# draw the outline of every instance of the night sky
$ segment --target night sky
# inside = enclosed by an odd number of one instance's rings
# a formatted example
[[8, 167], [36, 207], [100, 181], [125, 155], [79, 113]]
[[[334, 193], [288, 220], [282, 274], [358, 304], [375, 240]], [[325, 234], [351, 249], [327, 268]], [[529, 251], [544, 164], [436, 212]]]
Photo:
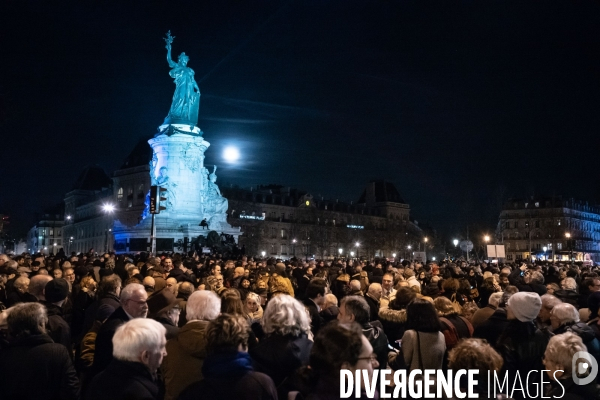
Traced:
[[[448, 234], [465, 230], [466, 224], [495, 224], [500, 199], [538, 194], [573, 196], [595, 202], [600, 196], [598, 161], [600, 114], [600, 3], [596, 1], [394, 1], [390, 0], [202, 1], [44, 1], [4, 0], [0, 6], [0, 213], [10, 214], [14, 230], [29, 228], [33, 213], [60, 201], [86, 165], [99, 163], [108, 173], [116, 169], [140, 139], [152, 136], [168, 112], [174, 90], [162, 38], [169, 29], [175, 37], [172, 58], [185, 51], [202, 92], [199, 125], [210, 144], [205, 164], [219, 164], [218, 183], [245, 186], [274, 183], [304, 189], [316, 195], [356, 201], [368, 180], [380, 178], [392, 181], [410, 206], [412, 216]], [[243, 155], [237, 165], [226, 165], [221, 156], [226, 145], [237, 145]]]

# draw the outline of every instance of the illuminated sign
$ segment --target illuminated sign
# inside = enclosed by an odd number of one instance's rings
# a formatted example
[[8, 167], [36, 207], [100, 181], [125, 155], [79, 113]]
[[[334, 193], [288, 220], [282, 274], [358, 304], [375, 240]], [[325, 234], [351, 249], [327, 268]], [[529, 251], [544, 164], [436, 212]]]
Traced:
[[243, 219], [260, 220], [265, 220], [265, 216], [264, 215], [262, 216], [244, 215], [240, 215], [239, 218]]
[[364, 226], [354, 225], [347, 225], [347, 228], [354, 229], [364, 229]]

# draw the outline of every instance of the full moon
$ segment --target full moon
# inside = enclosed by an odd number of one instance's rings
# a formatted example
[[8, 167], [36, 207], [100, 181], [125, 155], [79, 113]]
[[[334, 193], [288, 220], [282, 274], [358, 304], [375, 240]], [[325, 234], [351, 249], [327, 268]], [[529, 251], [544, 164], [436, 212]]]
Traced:
[[236, 162], [239, 158], [240, 154], [238, 149], [234, 147], [226, 147], [224, 151], [223, 156], [226, 161], [230, 163]]

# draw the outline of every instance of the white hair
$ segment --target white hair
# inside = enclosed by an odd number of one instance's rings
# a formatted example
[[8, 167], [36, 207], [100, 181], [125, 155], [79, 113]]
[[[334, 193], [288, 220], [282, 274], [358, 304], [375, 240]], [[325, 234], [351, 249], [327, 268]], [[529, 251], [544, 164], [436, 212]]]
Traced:
[[160, 323], [151, 319], [143, 318], [135, 318], [118, 327], [112, 339], [113, 347], [113, 356], [117, 359], [127, 361], [140, 362], [140, 357], [142, 352], [147, 351], [154, 353], [160, 352], [162, 347], [166, 344], [166, 328]]
[[250, 298], [256, 302], [256, 303], [260, 305], [261, 303], [261, 299], [259, 295], [253, 292], [249, 292], [246, 297], [246, 299]]
[[186, 317], [188, 322], [194, 320], [206, 320], [211, 321], [217, 318], [220, 313], [221, 305], [221, 299], [214, 292], [203, 290], [201, 291], [196, 291], [190, 295], [186, 304]]
[[561, 285], [562, 289], [567, 290], [575, 290], [577, 289], [577, 285], [575, 279], [571, 277], [567, 277], [561, 281]]
[[560, 299], [553, 295], [549, 294], [545, 294], [541, 296], [542, 306], [543, 307], [549, 310], [551, 310], [557, 305], [561, 304], [562, 302]]
[[488, 303], [496, 307], [498, 307], [502, 299], [503, 293], [504, 292], [494, 292], [496, 293], [492, 293], [489, 298]]
[[144, 286], [140, 284], [136, 283], [130, 283], [123, 288], [120, 295], [120, 300], [121, 304], [125, 304], [127, 300], [131, 299], [134, 293], [139, 292], [145, 293], [146, 292]]
[[558, 319], [561, 325], [567, 323], [576, 323], [580, 321], [579, 313], [576, 308], [572, 305], [568, 303], [562, 303], [556, 305], [552, 308], [551, 315]]
[[550, 338], [544, 355], [544, 359], [558, 365], [562, 369], [564, 370], [564, 375], [571, 376], [572, 370], [572, 363], [575, 353], [588, 350], [579, 336], [571, 332], [567, 332], [565, 333], [556, 335]]
[[356, 280], [351, 280], [349, 285], [351, 289], [356, 291], [361, 289], [361, 286], [360, 281]]
[[[331, 293], [329, 293], [325, 295], [325, 301], [324, 308], [326, 308], [330, 306], [338, 306], [338, 301], [337, 297], [333, 294]], [[373, 285], [372, 283], [371, 286]]]
[[280, 294], [269, 301], [263, 315], [262, 322], [263, 329], [266, 334], [276, 333], [284, 336], [290, 334], [297, 337], [301, 334], [307, 334], [310, 330], [310, 321], [306, 309], [299, 301], [288, 295]]

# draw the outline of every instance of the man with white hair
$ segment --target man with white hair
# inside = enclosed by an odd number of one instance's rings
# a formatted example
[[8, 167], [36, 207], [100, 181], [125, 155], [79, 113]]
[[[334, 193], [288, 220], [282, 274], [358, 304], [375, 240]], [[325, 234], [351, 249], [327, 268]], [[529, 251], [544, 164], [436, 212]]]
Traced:
[[579, 295], [577, 291], [577, 284], [574, 278], [570, 277], [565, 277], [561, 282], [561, 290], [555, 291], [554, 295], [559, 298], [562, 302], [572, 304], [573, 306], [578, 307], [578, 301]]
[[132, 283], [123, 288], [120, 295], [120, 302], [121, 306], [115, 310], [113, 314], [109, 317], [99, 330], [96, 340], [96, 345], [93, 368], [94, 373], [98, 373], [102, 371], [106, 368], [113, 358], [113, 348], [112, 339], [118, 327], [126, 322], [136, 318], [146, 318], [148, 311], [147, 300], [148, 296], [142, 284]]
[[221, 304], [220, 298], [213, 291], [196, 291], [188, 298], [186, 306], [186, 316], [188, 321], [181, 329], [176, 337], [168, 341], [166, 347], [168, 355], [164, 360], [161, 369], [166, 389], [165, 400], [176, 399], [183, 390], [192, 383], [200, 381], [203, 377], [202, 368], [206, 354], [206, 342], [205, 337], [206, 329], [210, 321], [216, 319], [220, 312]]
[[167, 353], [165, 349], [166, 341], [165, 337], [166, 331], [161, 324], [151, 319], [135, 318], [118, 327], [112, 339], [113, 347], [113, 359], [104, 371], [97, 375], [91, 383], [86, 393], [85, 400], [92, 400], [108, 399], [115, 400], [138, 400], [159, 399], [159, 389], [156, 383], [156, 373]]
[[549, 294], [545, 294], [541, 296], [542, 306], [538, 315], [535, 321], [537, 327], [546, 333], [552, 331], [550, 318], [553, 308], [557, 305], [562, 304], [562, 301], [553, 295]]
[[382, 294], [382, 286], [378, 283], [371, 283], [368, 288], [366, 295], [364, 296], [366, 301], [370, 308], [370, 321], [378, 320], [379, 311], [380, 305], [380, 301]]
[[554, 335], [570, 332], [574, 333], [580, 337], [587, 348], [589, 353], [593, 355], [598, 360], [600, 360], [600, 341], [598, 341], [592, 328], [586, 324], [580, 321], [579, 312], [573, 305], [566, 303], [561, 303], [556, 305], [555, 305], [550, 313], [550, 320]]

